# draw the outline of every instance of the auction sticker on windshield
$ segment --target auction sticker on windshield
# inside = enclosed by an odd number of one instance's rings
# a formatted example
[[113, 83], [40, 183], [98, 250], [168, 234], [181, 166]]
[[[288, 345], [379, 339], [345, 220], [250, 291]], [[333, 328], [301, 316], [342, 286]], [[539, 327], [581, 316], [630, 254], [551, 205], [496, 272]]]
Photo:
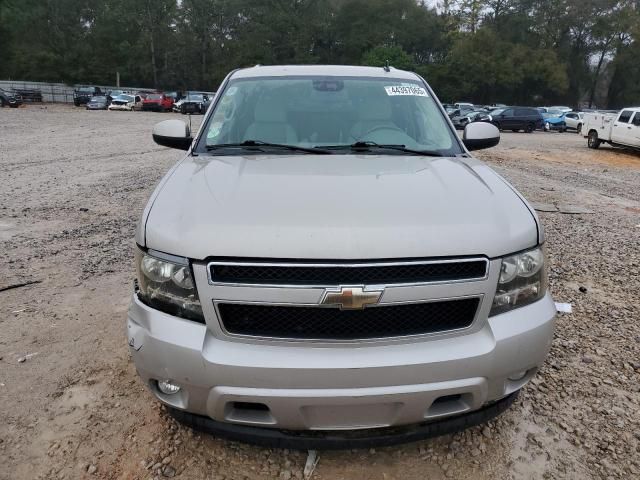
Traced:
[[407, 96], [429, 96], [424, 88], [416, 86], [387, 86], [383, 88], [385, 88], [387, 95], [392, 96], [404, 95]]

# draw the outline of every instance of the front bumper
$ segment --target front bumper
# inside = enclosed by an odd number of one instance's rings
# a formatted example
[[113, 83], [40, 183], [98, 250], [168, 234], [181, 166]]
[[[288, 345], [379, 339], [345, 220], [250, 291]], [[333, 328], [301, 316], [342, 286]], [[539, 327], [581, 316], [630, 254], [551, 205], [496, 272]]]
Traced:
[[[545, 298], [533, 304], [487, 319], [480, 329], [466, 334], [409, 343], [320, 346], [310, 343], [294, 344], [244, 343], [217, 338], [205, 325], [177, 318], [147, 307], [134, 296], [129, 312], [127, 326], [130, 351], [140, 376], [159, 400], [174, 408], [209, 418], [217, 422], [249, 426], [294, 430], [349, 430], [379, 428], [422, 423], [476, 411], [515, 392], [530, 380], [547, 355], [552, 340], [556, 309], [549, 294]], [[171, 395], [162, 394], [157, 387], [156, 380], [170, 380], [182, 386], [179, 393]]]
[[157, 103], [143, 103], [142, 108], [143, 111], [161, 111], [164, 109], [162, 105]]
[[564, 130], [567, 128], [565, 123], [550, 123], [546, 122], [543, 124], [543, 128], [548, 131], [559, 131]]

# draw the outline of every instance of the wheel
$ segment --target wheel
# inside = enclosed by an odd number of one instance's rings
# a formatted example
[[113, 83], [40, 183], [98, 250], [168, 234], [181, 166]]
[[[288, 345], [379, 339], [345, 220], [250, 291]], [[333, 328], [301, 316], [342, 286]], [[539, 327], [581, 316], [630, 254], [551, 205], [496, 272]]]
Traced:
[[562, 127], [559, 129], [559, 133], [564, 133], [566, 131], [566, 127]]
[[74, 100], [74, 104], [76, 107], [80, 106], [80, 102], [78, 100]]
[[496, 121], [490, 123], [492, 123], [497, 129], [498, 127], [499, 132], [501, 129], [501, 127], [499, 122], [494, 122]]
[[582, 129], [582, 124], [578, 124], [576, 129], [578, 134], [580, 134]]
[[588, 147], [594, 149], [598, 149], [602, 142], [599, 140], [597, 132], [593, 130], [589, 132], [588, 139]]
[[535, 127], [533, 123], [529, 123], [526, 125], [525, 132], [528, 133], [532, 133], [534, 131]]
[[2, 98], [0, 98], [0, 108], [4, 108], [6, 104], [5, 100]]

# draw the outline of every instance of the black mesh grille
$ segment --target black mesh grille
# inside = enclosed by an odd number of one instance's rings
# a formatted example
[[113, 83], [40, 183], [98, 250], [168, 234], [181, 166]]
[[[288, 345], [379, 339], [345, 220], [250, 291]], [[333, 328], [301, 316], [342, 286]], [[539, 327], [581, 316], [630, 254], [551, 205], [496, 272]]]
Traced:
[[467, 327], [472, 324], [479, 302], [478, 298], [463, 299], [424, 303], [370, 307], [363, 310], [340, 310], [336, 308], [275, 306], [239, 304], [218, 304], [219, 312], [223, 324], [228, 333], [253, 336], [302, 339], [321, 339], [344, 340], [402, 336], [439, 332]]
[[310, 266], [303, 263], [293, 266], [256, 265], [236, 264], [211, 264], [211, 277], [214, 281], [228, 283], [302, 285], [382, 284], [415, 283], [472, 279], [485, 277], [487, 262], [482, 260], [419, 264], [343, 266], [327, 265], [328, 266], [316, 265]]

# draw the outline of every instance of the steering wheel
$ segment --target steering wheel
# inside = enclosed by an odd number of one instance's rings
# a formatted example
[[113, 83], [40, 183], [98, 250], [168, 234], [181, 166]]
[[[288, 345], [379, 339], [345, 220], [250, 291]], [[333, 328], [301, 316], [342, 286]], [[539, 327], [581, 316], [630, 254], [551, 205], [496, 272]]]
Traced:
[[375, 132], [378, 131], [384, 130], [401, 132], [402, 134], [406, 136], [407, 135], [405, 131], [400, 128], [396, 126], [390, 125], [380, 125], [375, 127], [374, 127], [369, 130], [363, 134], [362, 135], [361, 134], [359, 139], [352, 135], [353, 139], [359, 140], [364, 138], [370, 134]]

